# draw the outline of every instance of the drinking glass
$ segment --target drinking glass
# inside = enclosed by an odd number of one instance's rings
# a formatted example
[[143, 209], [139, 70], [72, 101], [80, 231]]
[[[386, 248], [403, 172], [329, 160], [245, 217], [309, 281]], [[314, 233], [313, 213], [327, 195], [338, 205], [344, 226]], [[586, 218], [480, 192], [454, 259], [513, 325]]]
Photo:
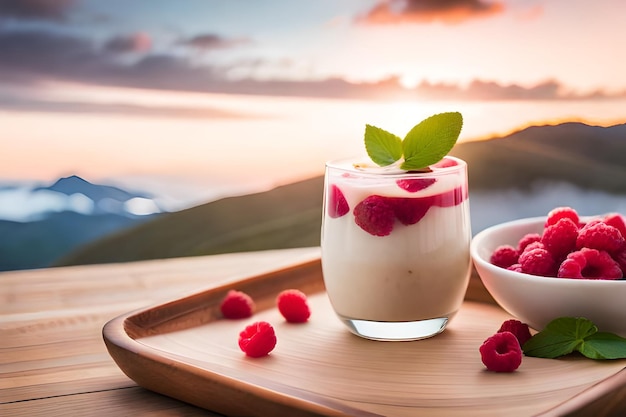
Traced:
[[471, 268], [469, 249], [471, 234], [466, 163], [460, 159], [447, 156], [439, 162], [422, 171], [410, 172], [369, 166], [350, 160], [331, 161], [326, 164], [321, 239], [323, 277], [328, 297], [338, 318], [356, 335], [373, 340], [416, 340], [430, 337], [442, 332], [461, 306], [467, 289]]

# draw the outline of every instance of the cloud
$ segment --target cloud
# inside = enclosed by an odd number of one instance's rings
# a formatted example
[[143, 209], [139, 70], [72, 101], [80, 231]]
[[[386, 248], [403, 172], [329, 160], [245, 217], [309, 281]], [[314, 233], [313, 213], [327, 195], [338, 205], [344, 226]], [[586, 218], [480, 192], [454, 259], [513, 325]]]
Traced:
[[42, 30], [23, 30], [21, 31], [0, 31], [0, 81], [11, 82], [18, 80], [25, 84], [35, 84], [40, 80], [59, 80], [101, 85], [110, 85], [188, 91], [209, 91], [225, 78], [224, 70], [208, 65], [194, 64], [184, 57], [175, 55], [146, 53], [140, 54], [133, 61], [117, 59], [117, 53], [132, 50], [139, 53], [148, 46], [149, 39], [148, 35], [117, 36], [100, 45], [86, 38]]
[[0, 62], [0, 80], [5, 77], [20, 77], [27, 81], [35, 82], [39, 77], [61, 77], [65, 74], [71, 74], [75, 76], [78, 72], [92, 70], [96, 67], [102, 65], [104, 57], [100, 57], [94, 52], [94, 48], [91, 42], [81, 38], [42, 31], [9, 31], [0, 33], [0, 54], [3, 58]]
[[[422, 97], [430, 99], [458, 99], [463, 98], [475, 100], [546, 100], [563, 99], [568, 97], [563, 91], [563, 87], [556, 80], [548, 80], [529, 87], [526, 87], [515, 84], [504, 85], [491, 81], [474, 80], [466, 87], [461, 87], [455, 84], [444, 84], [446, 83], [432, 84], [424, 81], [415, 88], [416, 94]], [[580, 96], [571, 98], [582, 98]]]
[[[101, 103], [78, 101], [58, 101], [42, 100], [35, 98], [20, 98], [0, 96], [0, 108], [6, 111], [35, 111], [51, 113], [94, 114], [109, 114], [125, 116], [166, 117], [170, 118], [193, 119], [205, 120], [215, 118], [252, 118], [257, 116], [243, 112], [238, 112], [211, 107], [157, 106], [138, 105], [123, 103]], [[3, 189], [0, 183], [0, 191]]]
[[[290, 96], [366, 99], [381, 99], [512, 100], [608, 99], [626, 97], [626, 91], [610, 94], [600, 91], [583, 94], [567, 91], [557, 80], [549, 80], [530, 86], [511, 84], [507, 85], [491, 81], [476, 80], [468, 85], [423, 82], [412, 89], [404, 88], [396, 75], [374, 82], [350, 82], [339, 77], [314, 80], [255, 79], [247, 76], [233, 79], [232, 74], [242, 68], [241, 63], [229, 66], [200, 63], [182, 55], [158, 54], [145, 50], [149, 38], [135, 35], [113, 37], [103, 44], [72, 35], [61, 35], [54, 31], [0, 31], [0, 82], [24, 85], [36, 85], [40, 81], [58, 80], [105, 86], [115, 86], [161, 90]], [[117, 52], [132, 51], [137, 52], [129, 59], [119, 59]], [[24, 102], [16, 102], [13, 106], [25, 106]], [[73, 103], [66, 103], [69, 108]]]
[[229, 48], [250, 42], [250, 40], [246, 38], [225, 38], [215, 34], [202, 34], [180, 40], [179, 44], [203, 51]]
[[428, 23], [438, 21], [448, 24], [457, 24], [471, 19], [486, 17], [504, 12], [504, 4], [498, 1], [492, 2], [481, 0], [382, 0], [363, 16], [357, 19], [361, 23], [378, 24], [417, 23]]
[[61, 21], [65, 20], [70, 9], [76, 4], [76, 0], [2, 0], [0, 3], [0, 18], [13, 18], [27, 20], [40, 20]]
[[151, 37], [148, 34], [141, 32], [133, 34], [116, 36], [108, 40], [103, 47], [105, 51], [116, 53], [146, 52], [151, 49], [152, 43]]
[[93, 212], [94, 202], [82, 194], [78, 194], [70, 196], [65, 195], [58, 192], [46, 190], [35, 191], [25, 188], [17, 188], [8, 190], [0, 190], [0, 219], [21, 222], [25, 222], [38, 220], [42, 218], [47, 214], [52, 212], [73, 211], [84, 214], [90, 214]]
[[492, 81], [474, 80], [465, 87], [451, 83], [431, 83], [424, 81], [412, 90], [417, 97], [433, 100], [481, 100], [485, 101], [492, 100], [564, 100], [621, 99], [626, 98], [626, 90], [614, 93], [608, 93], [598, 90], [587, 93], [579, 93], [569, 90], [557, 80], [546, 80], [530, 86], [524, 86], [516, 84], [503, 84]]

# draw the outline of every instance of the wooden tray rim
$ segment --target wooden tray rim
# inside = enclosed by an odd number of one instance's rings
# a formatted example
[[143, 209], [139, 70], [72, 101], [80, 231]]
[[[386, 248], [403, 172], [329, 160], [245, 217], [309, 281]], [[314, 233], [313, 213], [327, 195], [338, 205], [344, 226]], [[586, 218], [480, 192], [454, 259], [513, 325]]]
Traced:
[[[281, 413], [288, 411], [291, 416], [304, 416], [379, 416], [374, 413], [352, 407], [324, 396], [255, 375], [246, 374], [246, 381], [237, 377], [238, 372], [231, 368], [224, 370], [213, 364], [210, 372], [190, 363], [175, 353], [162, 351], [141, 343], [135, 339], [169, 331], [167, 324], [181, 317], [208, 308], [205, 299], [221, 300], [228, 290], [235, 288], [245, 291], [259, 286], [270, 279], [288, 281], [283, 288], [300, 288], [293, 280], [293, 273], [300, 274], [300, 281], [307, 282], [303, 277], [311, 273], [321, 274], [321, 260], [317, 258], [267, 272], [246, 277], [237, 277], [164, 303], [160, 303], [123, 314], [107, 322], [102, 329], [102, 336], [110, 355], [125, 374], [140, 386], [150, 390], [209, 410], [226, 414], [255, 413], [246, 403], [251, 401], [258, 405], [253, 409]], [[544, 417], [570, 415], [591, 404], [602, 400], [626, 385], [626, 368], [599, 382], [551, 409], [539, 414]], [[195, 386], [204, 387], [196, 392], [186, 392], [179, 388], [164, 388], [157, 377], [166, 378], [171, 371], [172, 363], [189, 377]], [[474, 270], [465, 300], [495, 304]], [[219, 307], [214, 302], [212, 314], [207, 317], [207, 323], [219, 317]], [[305, 293], [318, 292], [308, 284], [302, 289]], [[151, 377], [145, 378], [143, 374], [146, 368], [153, 371]], [[184, 307], [175, 309], [177, 314], [171, 315], [172, 306]], [[219, 388], [221, 394], [215, 395], [214, 388]], [[169, 315], [163, 315], [162, 311], [170, 311]], [[261, 310], [268, 306], [260, 305]]]

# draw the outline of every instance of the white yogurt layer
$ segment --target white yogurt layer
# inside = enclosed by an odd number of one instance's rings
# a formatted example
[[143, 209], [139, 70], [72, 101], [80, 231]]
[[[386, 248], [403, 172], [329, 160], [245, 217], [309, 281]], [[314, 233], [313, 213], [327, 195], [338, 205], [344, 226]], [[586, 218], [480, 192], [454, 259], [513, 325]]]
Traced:
[[398, 187], [394, 181], [401, 177], [385, 175], [373, 185], [356, 173], [352, 175], [339, 171], [328, 171], [326, 188], [334, 184], [342, 191], [351, 210], [340, 218], [325, 216], [322, 232], [322, 249], [323, 273], [327, 292], [334, 309], [342, 318], [378, 321], [410, 321], [453, 316], [463, 301], [469, 278], [470, 268], [469, 246], [471, 237], [468, 199], [452, 207], [432, 206], [423, 218], [415, 224], [405, 226], [396, 220], [392, 232], [385, 237], [371, 235], [356, 224], [353, 213], [354, 207], [361, 201], [371, 195], [418, 198], [449, 192], [459, 187], [467, 187], [464, 162], [461, 167], [444, 168], [434, 184], [415, 193], [411, 193]]

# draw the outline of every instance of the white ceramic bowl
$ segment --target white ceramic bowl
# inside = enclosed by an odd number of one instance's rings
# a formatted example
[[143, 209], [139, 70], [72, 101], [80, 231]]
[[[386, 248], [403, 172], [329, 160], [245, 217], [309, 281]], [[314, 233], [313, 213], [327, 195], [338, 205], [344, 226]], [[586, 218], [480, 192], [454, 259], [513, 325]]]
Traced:
[[537, 217], [513, 221], [490, 227], [480, 232], [473, 238], [470, 249], [474, 264], [485, 287], [500, 306], [513, 316], [537, 330], [541, 330], [553, 319], [566, 316], [587, 318], [593, 321], [601, 331], [608, 331], [626, 337], [626, 280], [594, 280], [541, 277], [507, 270], [491, 264], [489, 260], [493, 250], [504, 243], [516, 247], [520, 238], [528, 233], [542, 233], [546, 217]]

